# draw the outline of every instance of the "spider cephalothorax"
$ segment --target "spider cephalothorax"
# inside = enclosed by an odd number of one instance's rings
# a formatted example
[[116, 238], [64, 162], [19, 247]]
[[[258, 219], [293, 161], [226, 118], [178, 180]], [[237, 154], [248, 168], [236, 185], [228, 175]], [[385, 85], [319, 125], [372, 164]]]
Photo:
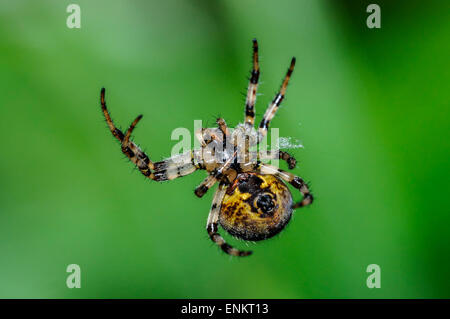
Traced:
[[[124, 135], [114, 124], [106, 107], [105, 96], [105, 89], [101, 89], [101, 106], [108, 125], [113, 135], [120, 141], [122, 151], [139, 169], [143, 175], [156, 181], [165, 181], [188, 175], [197, 170], [206, 170], [209, 174], [195, 190], [196, 196], [201, 197], [216, 183], [220, 183], [215, 193], [206, 228], [210, 239], [218, 245], [228, 254], [236, 256], [249, 256], [252, 251], [241, 251], [228, 245], [218, 231], [218, 223], [232, 235], [240, 239], [254, 241], [266, 239], [278, 234], [288, 223], [294, 209], [311, 204], [314, 199], [306, 183], [299, 177], [273, 166], [263, 163], [259, 160], [279, 158], [287, 162], [289, 169], [296, 167], [296, 160], [286, 152], [251, 151], [250, 148], [260, 143], [267, 133], [269, 125], [284, 98], [287, 86], [295, 65], [295, 57], [292, 61], [279, 91], [267, 109], [257, 131], [254, 127], [256, 94], [259, 77], [258, 46], [257, 41], [253, 39], [253, 67], [247, 92], [244, 123], [238, 125], [232, 132], [222, 118], [217, 119], [218, 128], [208, 128], [195, 132], [201, 148], [158, 162], [152, 162], [149, 158], [130, 138], [132, 132], [143, 115], [138, 116]], [[284, 182], [288, 182], [304, 196], [301, 201], [294, 203], [290, 192]]]

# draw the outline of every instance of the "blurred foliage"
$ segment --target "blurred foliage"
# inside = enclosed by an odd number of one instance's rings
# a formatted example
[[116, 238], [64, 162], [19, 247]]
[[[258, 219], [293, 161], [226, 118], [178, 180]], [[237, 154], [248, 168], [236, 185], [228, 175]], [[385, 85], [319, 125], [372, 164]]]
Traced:
[[[380, 1], [382, 29], [369, 29], [365, 26], [367, 1], [143, 1], [76, 1], [81, 7], [81, 30], [66, 28], [66, 8], [72, 1], [1, 1], [0, 7], [0, 124], [4, 131], [0, 163], [0, 297], [15, 298], [450, 298], [449, 173], [450, 22], [448, 1]], [[301, 139], [305, 147], [291, 151], [300, 161], [294, 172], [311, 182], [316, 201], [310, 208], [298, 210], [287, 229], [274, 239], [250, 245], [255, 255], [244, 259], [232, 259], [220, 252], [207, 238], [205, 226], [213, 191], [200, 200], [194, 196], [193, 189], [206, 176], [202, 172], [167, 183], [148, 182], [124, 158], [104, 123], [99, 107], [99, 90], [106, 86], [108, 105], [116, 122], [125, 128], [140, 112], [145, 115], [134, 135], [154, 161], [169, 155], [174, 142], [169, 137], [176, 126], [192, 129], [194, 118], [211, 125], [219, 114], [232, 126], [243, 120], [244, 98], [251, 62], [251, 38], [260, 40], [262, 79], [256, 113], [260, 117], [278, 86], [292, 56], [297, 56], [297, 67], [283, 105], [273, 123], [282, 135]], [[381, 290], [366, 288], [366, 266], [372, 263], [382, 266]], [[68, 289], [65, 284], [67, 264], [81, 265], [82, 289]], [[226, 237], [236, 247], [245, 247], [245, 243]]]

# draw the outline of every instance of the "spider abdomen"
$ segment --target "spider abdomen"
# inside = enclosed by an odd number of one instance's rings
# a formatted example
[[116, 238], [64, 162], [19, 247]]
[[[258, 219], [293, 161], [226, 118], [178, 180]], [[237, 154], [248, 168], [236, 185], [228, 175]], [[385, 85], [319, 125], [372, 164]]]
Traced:
[[223, 200], [219, 217], [219, 221], [223, 228], [232, 235], [243, 240], [257, 241], [269, 238], [277, 234], [286, 226], [290, 219], [292, 214], [292, 196], [286, 185], [274, 175], [263, 175], [255, 173], [241, 173], [236, 178], [232, 185], [228, 188]]

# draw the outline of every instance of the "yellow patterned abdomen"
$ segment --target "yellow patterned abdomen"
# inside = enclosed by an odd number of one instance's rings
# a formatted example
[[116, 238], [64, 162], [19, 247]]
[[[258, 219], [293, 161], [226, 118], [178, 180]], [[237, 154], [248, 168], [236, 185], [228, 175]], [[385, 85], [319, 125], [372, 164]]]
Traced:
[[219, 217], [219, 221], [223, 228], [232, 235], [243, 240], [257, 241], [269, 238], [277, 234], [284, 228], [291, 218], [292, 212], [292, 196], [286, 185], [279, 179], [272, 175], [262, 175], [254, 173], [243, 173], [238, 175], [234, 182], [228, 189], [222, 203]]

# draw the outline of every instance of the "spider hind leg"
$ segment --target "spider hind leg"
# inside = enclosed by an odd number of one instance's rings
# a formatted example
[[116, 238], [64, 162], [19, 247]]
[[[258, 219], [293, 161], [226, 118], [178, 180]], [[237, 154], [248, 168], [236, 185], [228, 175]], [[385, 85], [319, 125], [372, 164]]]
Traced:
[[265, 160], [272, 160], [279, 159], [284, 161], [288, 164], [288, 168], [290, 169], [294, 169], [295, 168], [297, 164], [297, 160], [293, 156], [288, 153], [284, 151], [279, 150], [277, 151], [260, 151], [258, 154], [258, 159]]
[[302, 194], [303, 198], [302, 200], [298, 202], [293, 204], [292, 207], [294, 209], [306, 206], [312, 204], [313, 200], [313, 195], [312, 195], [306, 182], [302, 178], [288, 172], [282, 170], [274, 166], [265, 164], [259, 164], [258, 171], [262, 174], [268, 174], [273, 175], [280, 178], [286, 182], [290, 184], [295, 188]]
[[225, 184], [221, 183], [218, 188], [214, 196], [210, 212], [208, 217], [206, 229], [211, 240], [215, 243], [226, 253], [232, 256], [237, 256], [242, 257], [251, 255], [253, 251], [242, 251], [235, 248], [228, 244], [224, 239], [218, 232], [218, 223], [221, 204], [227, 188]]

